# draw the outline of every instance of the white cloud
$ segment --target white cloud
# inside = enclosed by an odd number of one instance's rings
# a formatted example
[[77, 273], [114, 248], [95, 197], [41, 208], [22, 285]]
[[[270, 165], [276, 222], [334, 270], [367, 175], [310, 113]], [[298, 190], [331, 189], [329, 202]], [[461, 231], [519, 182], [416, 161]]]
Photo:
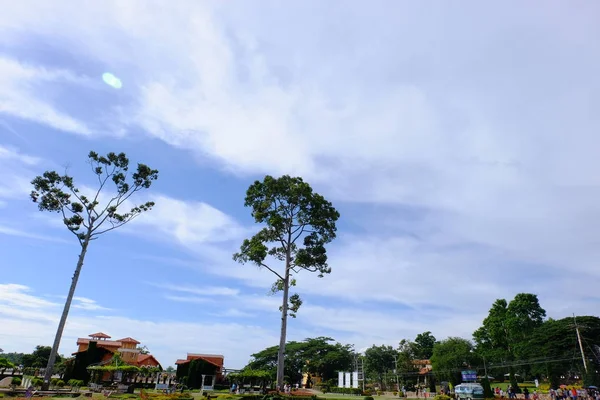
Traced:
[[132, 223], [136, 225], [136, 232], [143, 233], [142, 227], [151, 227], [154, 234], [161, 234], [174, 239], [181, 244], [191, 247], [201, 244], [224, 242], [240, 236], [245, 231], [233, 218], [214, 207], [202, 202], [180, 200], [164, 195], [147, 194], [147, 197], [156, 203], [155, 207], [149, 212], [143, 214]]
[[5, 225], [0, 225], [0, 234], [4, 235], [13, 236], [31, 239], [37, 240], [48, 241], [58, 243], [71, 243], [71, 242], [63, 239], [54, 237], [49, 235], [45, 235], [13, 228]]
[[21, 198], [27, 199], [31, 189], [30, 181], [32, 176], [31, 167], [37, 165], [42, 161], [38, 158], [21, 152], [16, 148], [0, 144], [0, 170], [4, 171], [2, 182], [0, 182], [0, 198], [8, 199]]
[[73, 299], [74, 303], [72, 305], [73, 309], [74, 308], [91, 311], [102, 310], [106, 311], [111, 309], [102, 306], [98, 304], [95, 300], [83, 297], [74, 296]]
[[156, 283], [148, 282], [149, 285], [164, 289], [170, 291], [195, 294], [205, 296], [235, 296], [239, 294], [239, 289], [231, 288], [227, 287], [211, 286], [199, 287], [187, 285], [178, 284], [160, 283]]
[[[136, 338], [149, 348], [164, 366], [173, 365], [176, 359], [184, 357], [187, 352], [199, 352], [225, 354], [226, 367], [242, 367], [248, 360], [250, 352], [257, 351], [277, 341], [272, 331], [256, 326], [231, 322], [214, 322], [196, 323], [171, 320], [167, 317], [155, 318], [151, 321], [121, 316], [110, 316], [95, 314], [96, 309], [86, 309], [84, 313], [78, 313], [76, 309], [70, 314], [60, 348], [61, 353], [68, 354], [76, 350], [76, 337], [84, 337], [93, 332], [102, 331], [114, 337], [130, 336]], [[30, 352], [37, 344], [48, 344], [52, 342], [61, 309], [55, 304], [33, 295], [26, 286], [10, 284], [0, 286], [0, 335], [6, 338], [10, 347], [2, 347], [6, 352], [19, 351]], [[88, 298], [83, 303], [90, 302]]]
[[16, 307], [14, 306], [30, 309], [50, 308], [58, 305], [57, 303], [51, 302], [40, 297], [28, 293], [32, 292], [30, 288], [24, 285], [16, 284], [0, 284], [0, 290], [2, 301], [5, 306]]
[[60, 70], [48, 70], [42, 67], [31, 66], [6, 57], [0, 57], [0, 112], [12, 116], [45, 124], [56, 129], [74, 133], [89, 134], [90, 130], [85, 124], [56, 109], [51, 100], [45, 99], [40, 90], [44, 84], [56, 82], [78, 83], [83, 80], [66, 71]]

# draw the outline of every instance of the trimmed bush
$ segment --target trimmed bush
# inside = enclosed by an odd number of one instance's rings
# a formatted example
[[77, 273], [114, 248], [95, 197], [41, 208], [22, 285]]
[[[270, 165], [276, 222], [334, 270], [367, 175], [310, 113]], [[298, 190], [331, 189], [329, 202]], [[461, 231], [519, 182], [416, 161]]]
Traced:
[[40, 387], [42, 386], [44, 381], [42, 380], [44, 379], [36, 377], [32, 379], [31, 384], [35, 387]]
[[373, 400], [375, 399], [371, 396], [365, 396], [363, 400]]
[[444, 395], [436, 395], [434, 398], [434, 400], [452, 400], [450, 396]]
[[22, 383], [22, 381], [20, 377], [13, 377], [11, 380], [11, 385], [14, 386], [20, 386]]
[[361, 395], [363, 391], [359, 388], [353, 388], [335, 387], [331, 387], [330, 389], [329, 387], [329, 392], [334, 393], [344, 394], [357, 395]]

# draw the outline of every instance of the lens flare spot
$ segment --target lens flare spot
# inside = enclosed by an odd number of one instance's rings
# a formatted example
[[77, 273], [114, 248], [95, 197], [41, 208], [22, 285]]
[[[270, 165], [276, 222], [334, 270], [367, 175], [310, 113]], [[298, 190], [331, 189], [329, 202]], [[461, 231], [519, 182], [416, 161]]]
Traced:
[[102, 75], [102, 78], [105, 83], [110, 86], [116, 89], [120, 89], [122, 87], [122, 83], [121, 80], [112, 74], [107, 72]]

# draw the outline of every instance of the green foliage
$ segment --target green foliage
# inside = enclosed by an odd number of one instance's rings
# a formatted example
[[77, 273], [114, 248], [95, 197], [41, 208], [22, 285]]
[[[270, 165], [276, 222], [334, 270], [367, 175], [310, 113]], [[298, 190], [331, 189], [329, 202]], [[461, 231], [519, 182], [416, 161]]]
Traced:
[[395, 359], [398, 355], [398, 352], [392, 346], [384, 345], [378, 346], [374, 345], [365, 351], [364, 360], [364, 364], [365, 372], [383, 386], [384, 382], [384, 374], [395, 369]]
[[521, 393], [521, 390], [519, 386], [518, 382], [514, 373], [513, 369], [511, 367], [510, 374], [510, 384], [512, 388], [515, 393]]
[[36, 377], [32, 378], [31, 382], [34, 387], [40, 387], [42, 386], [44, 382], [42, 378], [41, 378]]
[[435, 344], [431, 361], [433, 370], [438, 378], [442, 380], [446, 380], [452, 383], [452, 385], [458, 385], [461, 381], [461, 376], [459, 368], [468, 368], [477, 362], [477, 358], [473, 351], [473, 346], [471, 342], [465, 339], [457, 337], [451, 337]]
[[[289, 377], [291, 381], [296, 382], [300, 380], [304, 371], [313, 374], [317, 374], [326, 381], [337, 377], [337, 371], [351, 370], [354, 362], [354, 357], [351, 346], [338, 343], [333, 343], [334, 339], [327, 337], [318, 337], [316, 338], [308, 338], [301, 342], [291, 341], [286, 344], [285, 352], [286, 360], [284, 375]], [[243, 370], [260, 371], [266, 371], [274, 377], [276, 373], [278, 346], [273, 346], [252, 355], [251, 361]]]
[[2, 357], [1, 359], [0, 357], [0, 372], [1, 372], [8, 368], [9, 369], [14, 368], [15, 364], [10, 361], [6, 358]]
[[[336, 224], [339, 214], [328, 200], [313, 191], [311, 187], [300, 178], [285, 175], [277, 179], [267, 175], [262, 182], [257, 181], [248, 188], [244, 206], [253, 208], [251, 213], [255, 222], [267, 225], [250, 239], [244, 240], [239, 252], [233, 255], [234, 260], [243, 263], [250, 262], [267, 269], [276, 275], [277, 279], [272, 290], [276, 292], [293, 285], [295, 281], [291, 281], [289, 276], [302, 270], [318, 273], [320, 277], [331, 272], [331, 268], [328, 266], [325, 245], [336, 237]], [[267, 256], [285, 262], [285, 270], [282, 275], [266, 264]], [[288, 306], [293, 316], [301, 304], [299, 295], [292, 295]]]
[[[302, 178], [285, 175], [277, 179], [267, 175], [262, 182], [256, 181], [246, 190], [245, 207], [251, 207], [253, 219], [264, 227], [251, 238], [243, 241], [239, 252], [233, 255], [233, 259], [241, 263], [252, 263], [273, 273], [277, 277], [272, 289], [273, 293], [283, 291], [281, 311], [282, 319], [277, 368], [277, 387], [283, 386], [284, 368], [284, 351], [288, 316], [295, 317], [302, 303], [300, 296], [296, 293], [289, 295], [289, 287], [295, 285], [294, 275], [302, 271], [315, 272], [320, 277], [330, 273], [331, 269], [328, 265], [325, 245], [336, 237], [336, 223], [339, 218], [339, 214], [332, 204], [322, 196], [314, 192], [308, 183], [303, 182]], [[267, 264], [267, 257], [284, 263], [283, 274]]]
[[371, 396], [366, 396], [362, 399], [365, 400], [373, 400], [375, 399]]
[[245, 382], [268, 381], [274, 379], [274, 371], [256, 370], [246, 367], [237, 373], [233, 373], [228, 375], [229, 380], [233, 382]]
[[[574, 321], [572, 317], [556, 320], [549, 319], [536, 328], [522, 345], [520, 350], [524, 359], [559, 360], [572, 359], [574, 355], [579, 355], [579, 347], [575, 331]], [[547, 363], [536, 363], [530, 366], [529, 373], [534, 376], [546, 376], [552, 385], [556, 387], [562, 383], [560, 376], [567, 376], [571, 373], [577, 373], [585, 377], [582, 362], [549, 362]], [[577, 323], [584, 343], [600, 343], [600, 318], [592, 316], [577, 317]], [[588, 360], [588, 366], [591, 371], [600, 370], [600, 366], [592, 360]], [[591, 349], [587, 347], [586, 352], [591, 355]]]
[[332, 393], [346, 394], [351, 395], [358, 395], [362, 394], [362, 389], [358, 388], [335, 387], [331, 387], [329, 391]]
[[449, 396], [445, 395], [436, 395], [434, 398], [434, 400], [451, 400], [453, 399]]
[[187, 368], [182, 369], [182, 374], [185, 370], [186, 384], [189, 388], [196, 389], [200, 388], [202, 384], [202, 375], [216, 375], [216, 367], [212, 364], [202, 359], [196, 359], [187, 364]]
[[59, 379], [56, 383], [56, 386], [60, 388], [64, 387], [65, 386], [65, 382], [64, 381]]
[[11, 385], [14, 386], [20, 386], [22, 383], [22, 381], [20, 377], [13, 377], [11, 380]]
[[[136, 206], [125, 212], [120, 212], [120, 207], [135, 193], [143, 189], [149, 188], [154, 180], [158, 179], [158, 171], [154, 170], [143, 164], [138, 164], [137, 169], [132, 175], [128, 183], [129, 160], [124, 153], [109, 153], [105, 156], [100, 156], [92, 151], [88, 156], [91, 167], [99, 182], [99, 189], [90, 197], [86, 196], [75, 186], [73, 178], [68, 175], [61, 175], [54, 171], [46, 171], [31, 182], [34, 188], [30, 196], [33, 201], [38, 204], [40, 211], [56, 212], [62, 214], [64, 225], [77, 237], [81, 244], [95, 238], [103, 233], [121, 226], [154, 206], [154, 202], [149, 202]], [[110, 180], [112, 181], [116, 192], [109, 199], [105, 205], [100, 206], [100, 194]], [[106, 223], [111, 225], [105, 229], [100, 228]]]
[[477, 351], [489, 361], [496, 362], [513, 360], [522, 357], [525, 350], [527, 340], [536, 328], [540, 327], [546, 314], [545, 310], [540, 306], [537, 296], [533, 294], [520, 293], [509, 303], [503, 299], [496, 300], [480, 328], [474, 332], [473, 336], [477, 346]]
[[483, 394], [486, 399], [494, 398], [494, 393], [492, 390], [491, 385], [489, 379], [486, 377], [482, 379], [481, 384], [483, 388]]
[[[38, 345], [35, 349], [31, 354], [23, 354], [21, 361], [24, 368], [41, 368], [46, 366], [50, 355], [51, 350], [51, 346], [46, 346]], [[56, 359], [59, 363], [62, 359], [58, 354]]]
[[68, 385], [68, 386], [75, 387], [80, 387], [84, 386], [84, 382], [83, 380], [75, 379], [71, 379], [67, 381]]
[[418, 359], [430, 359], [433, 353], [433, 348], [436, 342], [436, 338], [432, 334], [430, 331], [428, 331], [417, 335], [414, 341], [415, 345], [415, 357]]
[[26, 354], [24, 353], [20, 353], [12, 352], [10, 353], [2, 353], [1, 356], [6, 359], [10, 362], [14, 364], [15, 366], [23, 364], [22, 363], [22, 357]]

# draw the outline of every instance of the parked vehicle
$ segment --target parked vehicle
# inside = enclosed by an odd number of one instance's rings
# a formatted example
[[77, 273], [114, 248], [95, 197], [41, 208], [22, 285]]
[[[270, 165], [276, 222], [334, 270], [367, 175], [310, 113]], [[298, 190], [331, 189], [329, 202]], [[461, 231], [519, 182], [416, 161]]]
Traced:
[[457, 399], [469, 400], [480, 399], [484, 399], [484, 391], [482, 385], [478, 383], [462, 383], [454, 387], [454, 392]]

